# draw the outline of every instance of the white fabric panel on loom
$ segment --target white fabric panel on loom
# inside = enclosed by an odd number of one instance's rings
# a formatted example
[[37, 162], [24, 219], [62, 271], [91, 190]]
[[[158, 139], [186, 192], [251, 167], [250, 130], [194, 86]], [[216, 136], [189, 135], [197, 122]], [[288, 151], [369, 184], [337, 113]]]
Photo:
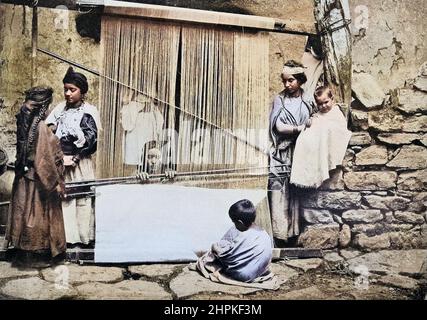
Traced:
[[173, 186], [161, 185], [115, 185], [97, 188], [96, 209], [96, 229], [95, 262], [100, 263], [193, 261], [197, 259], [195, 252], [209, 250], [212, 244], [220, 239], [227, 230], [233, 225], [228, 215], [229, 206], [242, 199], [249, 199], [257, 206], [265, 197], [265, 190], [245, 190], [237, 189], [219, 190]]
[[124, 164], [137, 165], [143, 162], [142, 156], [144, 152], [145, 144], [151, 141], [161, 142], [162, 136], [162, 132], [164, 120], [162, 114], [154, 104], [149, 107], [149, 110], [144, 110], [148, 107], [143, 104], [136, 101], [131, 101], [130, 103], [124, 106], [121, 111], [122, 119], [122, 125], [125, 132], [124, 149]]
[[[122, 85], [107, 78], [101, 80], [101, 116], [106, 129], [100, 137], [98, 149], [97, 166], [98, 177], [124, 176], [134, 174], [135, 167], [127, 166], [127, 159], [133, 166], [139, 161], [139, 144], [132, 146], [133, 134], [131, 132], [130, 147], [125, 145], [129, 131], [124, 131], [120, 117], [124, 114], [120, 112], [127, 103], [125, 98], [136, 92], [127, 87], [135, 88], [149, 96], [171, 104], [175, 104], [175, 96], [178, 60], [180, 30], [179, 26], [162, 22], [111, 17], [102, 17], [102, 35], [103, 73], [108, 77], [119, 81], [126, 85]], [[158, 108], [161, 115], [163, 128], [173, 132], [175, 123], [175, 109], [167, 107], [165, 103], [159, 102]], [[143, 126], [152, 119], [139, 120], [136, 118], [138, 130], [144, 130]], [[124, 153], [134, 148], [138, 148], [129, 159]], [[161, 142], [168, 141], [166, 134], [167, 130], [162, 130]], [[174, 144], [168, 144], [167, 148], [169, 153], [173, 153]], [[160, 121], [154, 125], [156, 131]], [[144, 97], [144, 95], [140, 95], [137, 99]], [[137, 139], [141, 144], [143, 139]], [[155, 119], [159, 116], [156, 111]]]

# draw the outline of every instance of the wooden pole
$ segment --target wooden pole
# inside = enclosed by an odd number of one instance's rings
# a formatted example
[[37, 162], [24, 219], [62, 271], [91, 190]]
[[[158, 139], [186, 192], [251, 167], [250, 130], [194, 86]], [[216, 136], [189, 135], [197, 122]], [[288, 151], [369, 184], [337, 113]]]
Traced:
[[37, 67], [36, 65], [38, 38], [38, 17], [37, 6], [36, 4], [33, 8], [32, 17], [32, 46], [31, 65], [32, 63], [31, 77], [32, 81], [31, 82], [31, 86], [34, 86], [36, 81], [36, 71]]
[[[316, 35], [315, 25], [291, 19], [286, 20], [273, 18], [213, 11], [166, 6], [118, 1], [104, 1], [104, 15], [119, 16], [160, 20], [167, 20], [169, 21], [194, 23], [219, 26], [232, 26], [242, 28], [254, 29], [260, 31], [276, 32], [300, 35]], [[79, 0], [78, 4], [82, 6], [90, 4], [92, 1]]]
[[326, 82], [331, 86], [335, 94], [337, 102], [341, 104], [343, 112], [348, 119], [350, 107], [351, 99], [352, 53], [352, 45], [349, 24], [351, 21], [348, 0], [314, 0], [315, 5], [314, 12], [316, 23], [317, 31], [321, 38], [324, 55], [324, 73]]

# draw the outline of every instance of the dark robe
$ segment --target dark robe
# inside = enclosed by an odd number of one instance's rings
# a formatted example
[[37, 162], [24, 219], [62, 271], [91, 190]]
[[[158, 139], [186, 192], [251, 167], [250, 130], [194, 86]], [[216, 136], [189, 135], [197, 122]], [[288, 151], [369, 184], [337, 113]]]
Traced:
[[12, 197], [6, 234], [6, 238], [15, 248], [28, 251], [50, 250], [52, 258], [66, 251], [66, 244], [61, 199], [55, 188], [60, 184], [64, 184], [63, 171], [64, 173], [63, 155], [58, 138], [48, 128], [44, 121], [39, 122], [33, 150], [27, 172], [21, 168], [17, 169], [12, 191]]

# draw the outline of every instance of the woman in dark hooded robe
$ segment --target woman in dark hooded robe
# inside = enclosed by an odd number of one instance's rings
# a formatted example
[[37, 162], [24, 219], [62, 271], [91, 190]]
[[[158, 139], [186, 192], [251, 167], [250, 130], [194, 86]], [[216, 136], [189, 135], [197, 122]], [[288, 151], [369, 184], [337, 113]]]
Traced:
[[6, 239], [18, 252], [16, 262], [32, 263], [33, 266], [46, 266], [51, 258], [63, 257], [66, 249], [65, 235], [61, 203], [61, 197], [64, 191], [64, 175], [63, 155], [58, 138], [50, 131], [44, 121], [47, 109], [52, 100], [53, 89], [42, 87], [34, 87], [25, 92], [25, 100], [17, 116], [17, 149], [15, 167], [15, 177], [12, 190], [12, 196], [6, 233]]

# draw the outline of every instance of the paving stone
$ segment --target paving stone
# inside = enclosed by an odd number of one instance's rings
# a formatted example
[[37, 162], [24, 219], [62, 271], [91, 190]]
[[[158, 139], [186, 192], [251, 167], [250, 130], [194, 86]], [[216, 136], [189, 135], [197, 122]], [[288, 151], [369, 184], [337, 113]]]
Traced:
[[378, 279], [378, 283], [383, 285], [395, 287], [399, 288], [404, 289], [414, 290], [418, 288], [418, 282], [410, 277], [392, 274], [390, 275], [384, 276]]
[[329, 252], [331, 253], [327, 253], [324, 255], [324, 259], [328, 262], [335, 263], [340, 262], [344, 260], [344, 258], [340, 256], [337, 252]]
[[408, 206], [411, 202], [411, 200], [406, 198], [400, 197], [384, 196], [386, 197], [374, 195], [369, 195], [363, 197], [369, 205], [370, 207], [375, 209], [392, 210], [404, 210], [408, 208]]
[[402, 130], [405, 132], [411, 133], [426, 132], [427, 130], [427, 116], [415, 116], [407, 118], [404, 121], [402, 118], [402, 126], [403, 126]]
[[410, 276], [420, 276], [422, 273], [422, 267], [424, 262], [427, 258], [427, 250], [419, 249], [415, 249], [413, 250], [387, 250], [369, 253], [348, 260], [350, 270], [354, 270], [355, 267], [362, 265], [366, 266], [370, 272], [373, 272], [389, 274], [400, 274]]
[[270, 270], [277, 276], [281, 284], [285, 283], [291, 279], [298, 277], [299, 273], [293, 269], [287, 266], [286, 266], [284, 262], [281, 262], [277, 263], [272, 263], [270, 267]]
[[[394, 110], [378, 110], [380, 111], [369, 112], [368, 117], [368, 124], [370, 128], [376, 131], [388, 133], [388, 132], [392, 132], [401, 131], [404, 126], [405, 118], [398, 111]], [[405, 132], [417, 132], [421, 129], [422, 125], [419, 121], [419, 119], [413, 119], [411, 123], [406, 126]]]
[[317, 269], [321, 267], [323, 263], [322, 259], [318, 258], [313, 258], [311, 259], [298, 259], [286, 261], [285, 264], [290, 267], [296, 268], [303, 271], [304, 272]]
[[252, 293], [260, 290], [255, 288], [250, 288], [228, 285], [216, 283], [210, 280], [205, 278], [200, 274], [196, 271], [189, 270], [186, 266], [182, 273], [181, 273], [170, 282], [170, 288], [176, 295], [178, 299], [179, 299], [203, 293], [212, 293], [221, 292], [227, 294], [236, 295], [240, 295]]
[[2, 261], [0, 261], [0, 279], [13, 278], [18, 277], [33, 276], [37, 276], [38, 274], [38, 270], [36, 269], [20, 269], [13, 267], [12, 267], [11, 263]]
[[37, 277], [32, 277], [30, 278], [11, 280], [6, 283], [1, 290], [1, 294], [9, 296], [15, 298], [19, 299], [36, 300], [51, 300], [71, 298], [77, 296], [77, 291], [73, 287], [69, 286], [61, 285], [60, 283], [56, 284], [49, 282], [43, 280]]
[[61, 265], [54, 268], [47, 268], [42, 271], [42, 275], [45, 280], [51, 282], [55, 282], [58, 277], [62, 276], [67, 277], [70, 284], [77, 284], [89, 282], [94, 282], [113, 283], [121, 281], [124, 279], [123, 273], [125, 269], [114, 267], [85, 266], [81, 266], [76, 264], [67, 264], [65, 265]]
[[311, 224], [329, 224], [334, 223], [334, 221], [330, 211], [326, 210], [307, 209], [303, 209], [303, 216], [306, 222], [310, 223]]
[[182, 265], [176, 264], [156, 264], [152, 265], [146, 265], [130, 266], [128, 267], [129, 271], [133, 274], [144, 276], [152, 278], [160, 277], [162, 278], [166, 278], [170, 276], [177, 270], [182, 269], [182, 268], [187, 265], [180, 264]]
[[354, 258], [363, 254], [363, 253], [357, 250], [347, 249], [349, 250], [342, 249], [344, 250], [340, 250], [340, 255], [345, 258], [344, 259], [348, 260]]
[[332, 297], [324, 292], [323, 292], [316, 286], [313, 286], [306, 288], [292, 291], [280, 294], [276, 295], [278, 296], [273, 297], [274, 300], [320, 300], [333, 299], [333, 297]]
[[171, 293], [166, 292], [158, 283], [139, 280], [127, 280], [115, 284], [99, 283], [96, 282], [83, 284], [77, 287], [76, 288], [81, 298], [91, 300], [171, 300], [172, 298]]
[[366, 145], [370, 145], [372, 141], [372, 139], [368, 132], [354, 132], [349, 143], [349, 146], [353, 146], [357, 145], [359, 146]]
[[351, 115], [352, 123], [354, 127], [363, 130], [368, 130], [369, 127], [368, 122], [368, 114], [366, 111], [362, 111], [354, 109], [351, 110]]

